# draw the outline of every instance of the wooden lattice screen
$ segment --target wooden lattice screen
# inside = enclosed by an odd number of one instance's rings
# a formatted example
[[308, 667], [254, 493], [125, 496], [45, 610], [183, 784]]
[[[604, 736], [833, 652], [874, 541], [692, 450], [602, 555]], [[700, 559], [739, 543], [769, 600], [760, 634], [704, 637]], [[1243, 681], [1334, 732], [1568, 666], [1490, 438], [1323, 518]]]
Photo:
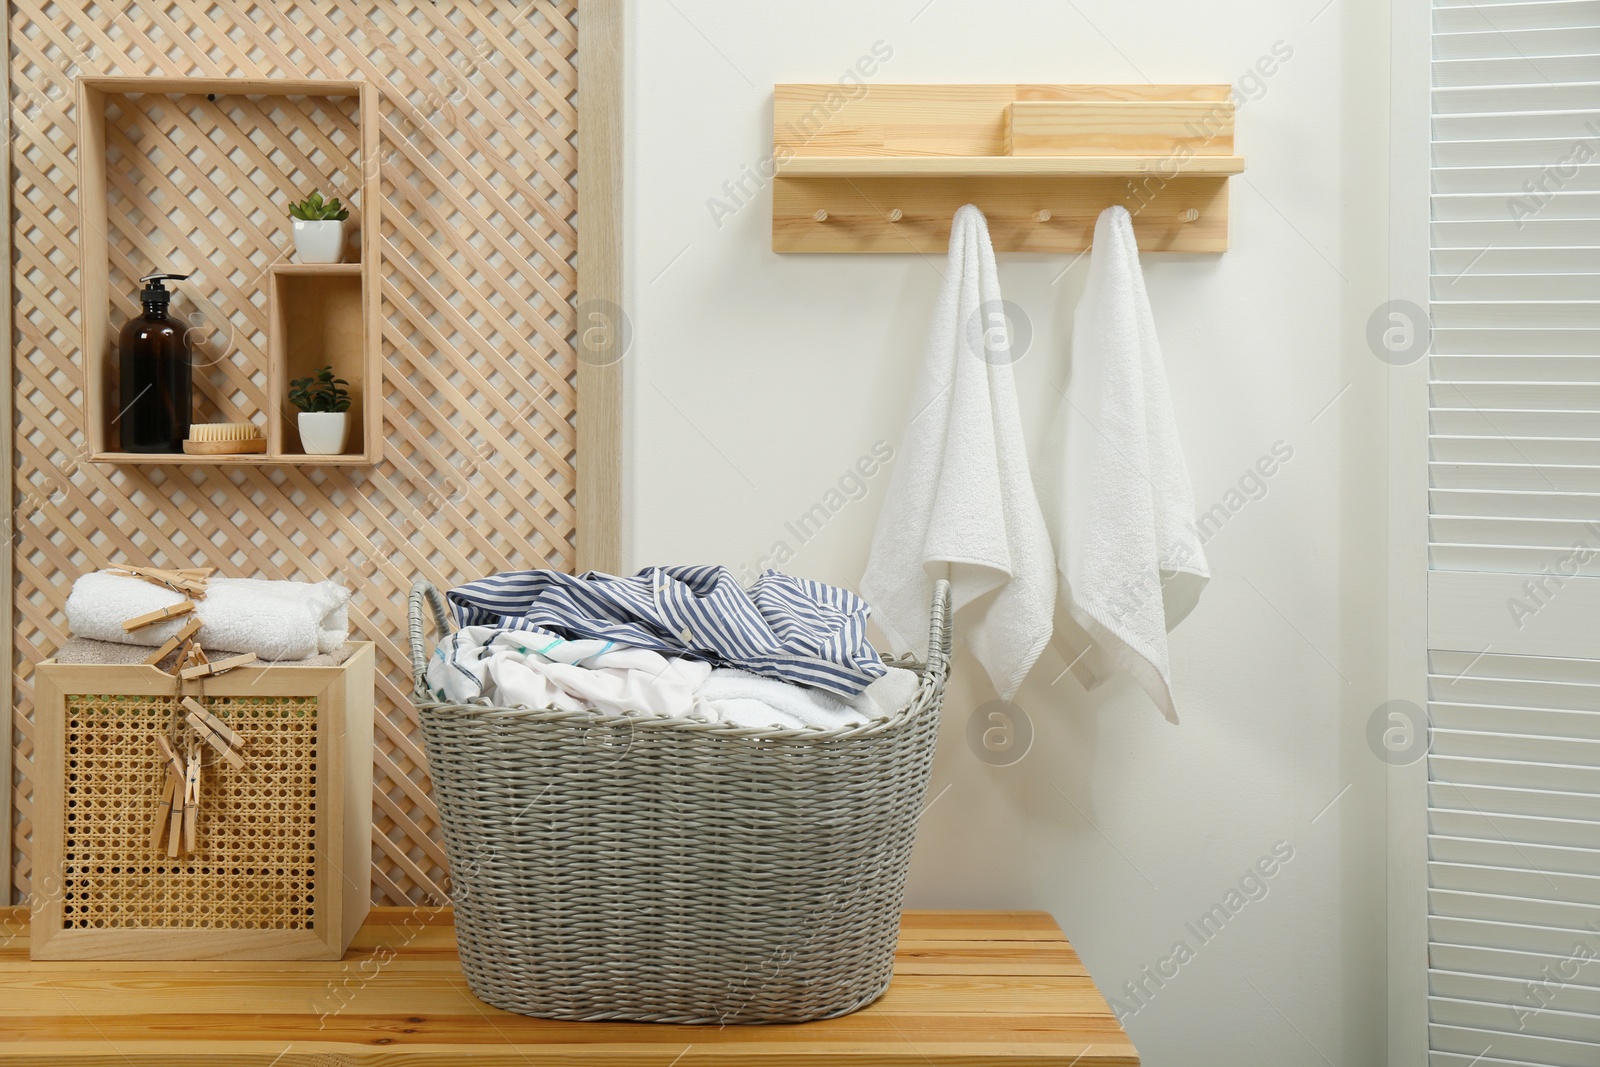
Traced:
[[[443, 585], [504, 568], [574, 564], [575, 363], [570, 331], [575, 290], [576, 0], [501, 3], [395, 0], [166, 0], [87, 4], [16, 0], [9, 5], [14, 319], [15, 634], [13, 883], [20, 893], [30, 886], [31, 668], [65, 639], [64, 601], [75, 576], [113, 559], [168, 565], [216, 565], [223, 573], [299, 579], [340, 578], [352, 588], [354, 635], [378, 646], [373, 891], [379, 904], [444, 897], [446, 871], [416, 726], [409, 706], [404, 594], [417, 574]], [[88, 461], [83, 434], [73, 78], [78, 74], [366, 79], [380, 87], [384, 453], [374, 468], [107, 466]], [[296, 183], [353, 181], [352, 173], [323, 169], [321, 146], [349, 139], [348, 116], [328, 115], [327, 142], [292, 133], [269, 121], [236, 124], [248, 145], [233, 145], [178, 106], [161, 111], [183, 144], [159, 179], [165, 214], [114, 236], [132, 268], [139, 256], [189, 248], [211, 285], [200, 292], [227, 353], [200, 387], [203, 414], [259, 411], [268, 401], [259, 355], [266, 319], [259, 228], [279, 228], [288, 190], [276, 191], [275, 166]], [[112, 196], [135, 191], [124, 174], [113, 176]], [[114, 270], [112, 294], [129, 288]]]

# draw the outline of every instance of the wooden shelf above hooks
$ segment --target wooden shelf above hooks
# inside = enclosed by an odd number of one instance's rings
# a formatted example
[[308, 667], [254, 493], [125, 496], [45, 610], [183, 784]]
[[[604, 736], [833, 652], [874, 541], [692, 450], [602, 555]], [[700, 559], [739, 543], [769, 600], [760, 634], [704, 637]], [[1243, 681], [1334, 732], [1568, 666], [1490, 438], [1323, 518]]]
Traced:
[[1157, 156], [1044, 156], [896, 157], [870, 156], [796, 156], [775, 164], [777, 178], [874, 177], [1045, 177], [1072, 178], [1102, 176], [1139, 177], [1154, 174], [1190, 176], [1230, 176], [1244, 171], [1244, 157], [1229, 155], [1225, 156], [1196, 156], [1183, 161]]
[[955, 209], [973, 202], [985, 212], [996, 251], [1078, 252], [1090, 247], [1095, 220], [1105, 207], [1120, 203], [1131, 211], [1141, 251], [1212, 253], [1228, 249], [1228, 177], [1245, 170], [1245, 159], [1233, 153], [1234, 111], [1229, 85], [893, 85], [848, 87], [826, 84], [775, 86], [773, 248], [777, 252], [944, 252]]

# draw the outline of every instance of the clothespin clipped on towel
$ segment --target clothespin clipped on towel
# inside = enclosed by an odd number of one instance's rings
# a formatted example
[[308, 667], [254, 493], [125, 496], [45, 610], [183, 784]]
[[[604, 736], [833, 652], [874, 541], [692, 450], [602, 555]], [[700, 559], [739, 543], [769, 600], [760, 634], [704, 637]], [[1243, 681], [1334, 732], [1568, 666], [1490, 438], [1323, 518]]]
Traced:
[[138, 578], [150, 583], [161, 586], [195, 599], [202, 599], [206, 596], [208, 578], [215, 571], [213, 567], [164, 569], [129, 565], [118, 565], [106, 568], [106, 573], [121, 576]]
[[186, 711], [186, 720], [200, 738], [210, 745], [236, 769], [242, 769], [246, 763], [239, 751], [243, 746], [242, 738], [200, 703], [191, 697], [184, 697], [180, 703]]
[[150, 625], [192, 613], [197, 605], [191, 600], [185, 600], [175, 604], [127, 619], [122, 624], [124, 631], [130, 633]]

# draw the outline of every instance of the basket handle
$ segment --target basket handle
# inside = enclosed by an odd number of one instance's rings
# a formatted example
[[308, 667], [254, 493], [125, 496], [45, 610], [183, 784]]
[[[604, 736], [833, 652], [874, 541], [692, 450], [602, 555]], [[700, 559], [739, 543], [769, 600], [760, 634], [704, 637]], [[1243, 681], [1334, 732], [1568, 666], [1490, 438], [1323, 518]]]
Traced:
[[931, 613], [929, 633], [928, 668], [942, 677], [947, 676], [952, 647], [952, 639], [950, 622], [951, 604], [951, 583], [945, 579], [938, 579], [935, 584]]
[[437, 632], [442, 637], [450, 632], [450, 623], [444, 599], [437, 589], [423, 577], [414, 581], [409, 595], [408, 608], [410, 648], [414, 679], [414, 693], [420, 697], [426, 697], [426, 659], [423, 640], [423, 603], [425, 598], [431, 610]]

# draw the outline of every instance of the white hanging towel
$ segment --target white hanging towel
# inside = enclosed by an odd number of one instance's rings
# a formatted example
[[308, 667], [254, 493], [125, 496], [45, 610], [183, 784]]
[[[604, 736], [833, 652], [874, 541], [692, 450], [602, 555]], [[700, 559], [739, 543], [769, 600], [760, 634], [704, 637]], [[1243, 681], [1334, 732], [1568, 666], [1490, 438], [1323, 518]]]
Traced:
[[1171, 692], [1167, 632], [1192, 610], [1209, 574], [1194, 520], [1193, 494], [1176, 429], [1164, 368], [1128, 210], [1116, 205], [1103, 211], [1097, 220], [1086, 285], [1075, 313], [1069, 384], [1054, 423], [1040, 477], [1040, 493], [1055, 548], [1061, 586], [1055, 633], [1076, 676], [1091, 689], [1110, 666], [1129, 670], [1170, 722], [1178, 722]]
[[984, 667], [1002, 699], [1011, 699], [1048, 642], [1055, 596], [1054, 566], [1044, 519], [1031, 480], [1014, 388], [994, 255], [984, 216], [974, 205], [965, 205], [954, 216], [947, 267], [932, 322], [924, 366], [860, 588], [895, 651], [923, 651], [935, 578], [948, 577], [960, 633]]

